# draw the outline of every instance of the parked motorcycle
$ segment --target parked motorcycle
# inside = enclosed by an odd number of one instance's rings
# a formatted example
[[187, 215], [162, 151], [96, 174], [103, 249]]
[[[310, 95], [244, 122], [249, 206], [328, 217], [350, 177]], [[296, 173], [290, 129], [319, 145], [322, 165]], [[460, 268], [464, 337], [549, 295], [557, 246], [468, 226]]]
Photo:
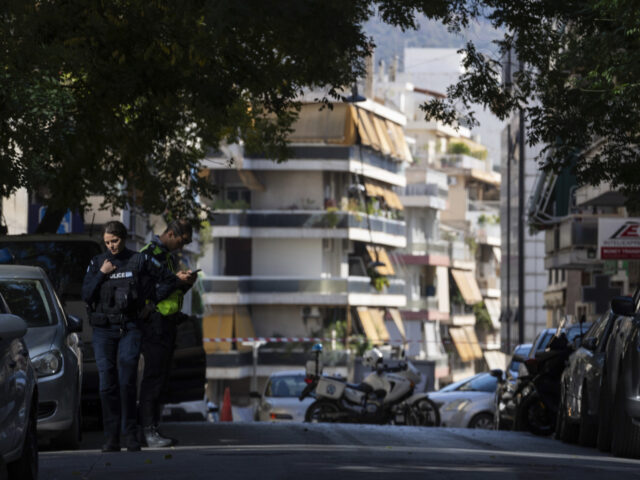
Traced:
[[567, 339], [567, 335], [563, 330], [565, 320], [563, 320], [545, 351], [536, 353], [535, 357], [525, 361], [525, 365], [529, 373], [529, 380], [523, 383], [520, 391], [515, 393], [518, 397], [515, 419], [515, 430], [527, 430], [537, 435], [549, 435], [554, 432], [560, 400], [560, 379], [568, 358], [574, 349]]
[[438, 407], [428, 397], [426, 393], [414, 393], [415, 385], [421, 381], [420, 373], [410, 361], [402, 361], [395, 368], [384, 364], [382, 354], [377, 348], [367, 351], [363, 356], [363, 364], [372, 368], [373, 372], [366, 377], [361, 384], [348, 384], [345, 379], [323, 375], [320, 354], [323, 347], [319, 344], [313, 347], [315, 359], [307, 362], [306, 379], [307, 385], [299, 397], [301, 401], [315, 391], [316, 401], [308, 407], [305, 416], [306, 422], [337, 422], [387, 424], [426, 426], [440, 426], [440, 418]]

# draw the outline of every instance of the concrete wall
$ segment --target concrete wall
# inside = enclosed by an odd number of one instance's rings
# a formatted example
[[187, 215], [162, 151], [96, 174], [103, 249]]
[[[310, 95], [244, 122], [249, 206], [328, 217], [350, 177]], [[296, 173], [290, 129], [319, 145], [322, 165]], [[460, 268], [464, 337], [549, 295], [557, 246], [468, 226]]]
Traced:
[[270, 239], [254, 238], [252, 252], [252, 275], [257, 276], [274, 276], [321, 277], [323, 265], [322, 258], [322, 239]]
[[265, 191], [252, 191], [252, 209], [296, 209], [319, 210], [324, 209], [323, 172], [292, 172], [274, 171], [272, 172], [261, 172], [261, 177], [264, 181]]

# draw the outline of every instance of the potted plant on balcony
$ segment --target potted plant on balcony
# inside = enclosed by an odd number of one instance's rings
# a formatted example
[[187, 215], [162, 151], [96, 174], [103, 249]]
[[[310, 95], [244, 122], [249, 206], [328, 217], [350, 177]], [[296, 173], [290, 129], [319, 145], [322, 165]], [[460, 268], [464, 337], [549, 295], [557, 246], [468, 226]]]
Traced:
[[373, 261], [368, 265], [367, 272], [369, 277], [371, 285], [379, 292], [383, 291], [384, 288], [389, 286], [389, 281], [386, 275], [382, 274], [378, 271], [378, 267], [383, 266], [384, 263], [377, 261]]

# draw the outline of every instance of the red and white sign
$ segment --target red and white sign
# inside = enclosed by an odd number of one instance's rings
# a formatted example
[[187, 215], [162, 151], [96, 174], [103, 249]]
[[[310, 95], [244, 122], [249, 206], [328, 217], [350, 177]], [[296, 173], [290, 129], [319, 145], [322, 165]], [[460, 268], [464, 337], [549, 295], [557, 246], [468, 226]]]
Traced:
[[640, 218], [600, 218], [598, 221], [598, 255], [601, 260], [636, 260], [640, 259]]

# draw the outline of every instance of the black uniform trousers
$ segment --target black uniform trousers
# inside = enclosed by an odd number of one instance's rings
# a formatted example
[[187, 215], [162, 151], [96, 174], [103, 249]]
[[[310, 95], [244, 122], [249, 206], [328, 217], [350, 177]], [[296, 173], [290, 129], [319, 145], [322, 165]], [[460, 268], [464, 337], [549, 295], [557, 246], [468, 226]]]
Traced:
[[155, 426], [159, 425], [163, 404], [163, 397], [167, 391], [169, 375], [175, 347], [176, 335], [176, 315], [163, 316], [158, 312], [153, 312], [145, 323], [143, 328], [142, 351], [144, 358], [144, 370], [140, 388], [139, 406], [140, 410], [140, 421], [143, 427]]

